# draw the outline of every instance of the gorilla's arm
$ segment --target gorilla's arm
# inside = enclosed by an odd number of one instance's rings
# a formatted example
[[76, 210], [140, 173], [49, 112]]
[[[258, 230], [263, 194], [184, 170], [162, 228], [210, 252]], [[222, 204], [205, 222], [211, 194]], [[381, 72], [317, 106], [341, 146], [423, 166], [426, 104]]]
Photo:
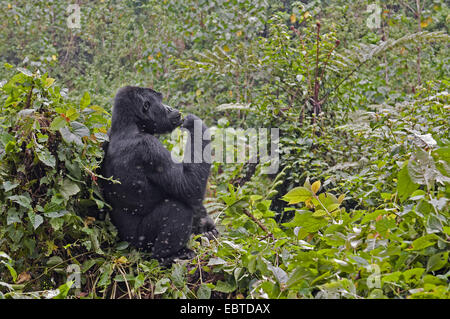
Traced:
[[[202, 203], [211, 166], [209, 158], [203, 158], [204, 151], [210, 142], [210, 136], [205, 132], [208, 128], [199, 118], [193, 115], [188, 115], [184, 121], [183, 127], [187, 129], [190, 134], [186, 145], [184, 163], [176, 163], [172, 160], [170, 152], [152, 135], [145, 135], [144, 158], [144, 164], [146, 167], [147, 177], [150, 183], [160, 188], [167, 194], [189, 205], [193, 210], [193, 232], [196, 234], [204, 234], [209, 240], [219, 236], [213, 220], [209, 217], [205, 208]], [[198, 141], [195, 140], [195, 127], [197, 127]]]
[[[143, 138], [144, 142], [142, 151], [146, 174], [150, 183], [159, 187], [172, 197], [182, 201], [193, 207], [197, 211], [203, 211], [196, 208], [202, 205], [204, 195], [211, 164], [203, 159], [203, 151], [211, 141], [202, 139], [203, 135], [207, 129], [206, 125], [197, 117], [193, 115], [188, 115], [183, 125], [190, 133], [186, 147], [184, 163], [176, 163], [172, 160], [170, 152], [158, 141], [156, 137], [146, 134]], [[200, 141], [194, 140], [194, 122], [201, 131]], [[195, 163], [193, 159], [200, 159], [199, 163]], [[194, 145], [198, 142], [202, 145]], [[189, 162], [188, 158], [192, 159]]]

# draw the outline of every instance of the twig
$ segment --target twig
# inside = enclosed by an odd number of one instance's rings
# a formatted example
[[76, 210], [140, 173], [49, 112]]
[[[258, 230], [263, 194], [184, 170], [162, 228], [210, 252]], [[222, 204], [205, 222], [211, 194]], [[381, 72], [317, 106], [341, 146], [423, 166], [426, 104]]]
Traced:
[[[419, 87], [421, 84], [421, 56], [422, 46], [420, 42], [419, 42], [417, 50], [418, 51], [417, 62], [417, 83]], [[416, 15], [417, 17], [418, 27], [418, 31], [421, 32], [422, 31], [421, 20], [422, 8], [420, 4], [420, 0], [416, 0], [417, 11]]]
[[274, 235], [266, 228], [264, 224], [263, 224], [252, 214], [248, 211], [244, 209], [243, 212], [249, 217], [265, 232], [273, 239], [274, 239]]
[[68, 259], [61, 262], [47, 269], [47, 271], [42, 273], [42, 274], [35, 278], [30, 280], [27, 284], [34, 282], [41, 278], [41, 277], [47, 273], [51, 270], [63, 264], [68, 262], [70, 260], [75, 259], [84, 255], [88, 254], [92, 254], [92, 252], [86, 252], [82, 253], [73, 257], [68, 258]]
[[416, 15], [416, 13], [414, 9], [405, 2], [401, 0], [398, 1], [404, 6], [409, 9]]
[[197, 260], [198, 264], [199, 275], [200, 283], [203, 284], [202, 273], [202, 271], [200, 262], [200, 258], [201, 257], [197, 256]]
[[371, 60], [370, 58], [369, 58], [362, 61], [343, 79], [335, 86], [331, 89], [327, 91], [327, 92], [320, 102], [321, 104], [325, 103], [326, 100], [331, 93], [334, 92], [346, 81], [357, 71], [359, 70], [361, 66]]
[[129, 299], [132, 299], [133, 297], [133, 295], [128, 284], [128, 282], [126, 278], [126, 275], [121, 266], [117, 267], [119, 271], [124, 279], [128, 293]]
[[28, 109], [29, 108], [31, 103], [32, 93], [34, 86], [35, 85], [31, 85], [30, 90], [27, 96], [26, 104], [25, 105], [25, 109]]
[[[320, 21], [315, 24], [317, 25], [316, 46], [316, 60], [314, 80], [314, 89], [313, 104], [314, 114], [318, 115], [321, 111], [321, 106], [319, 100], [319, 93], [320, 85], [318, 77], [319, 75], [319, 64], [320, 42]], [[313, 120], [315, 124], [315, 116]]]

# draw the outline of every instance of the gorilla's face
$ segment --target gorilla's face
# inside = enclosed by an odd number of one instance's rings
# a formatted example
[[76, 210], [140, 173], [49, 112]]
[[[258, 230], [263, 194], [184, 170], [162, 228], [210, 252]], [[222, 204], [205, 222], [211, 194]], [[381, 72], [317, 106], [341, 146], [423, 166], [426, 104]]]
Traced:
[[137, 111], [138, 122], [137, 123], [139, 128], [146, 133], [155, 134], [161, 134], [170, 132], [182, 124], [182, 121], [180, 112], [162, 103], [162, 94], [151, 89], [143, 88], [137, 93], [137, 98], [138, 102], [136, 106], [139, 108]]
[[182, 121], [180, 112], [162, 103], [162, 94], [151, 89], [133, 86], [127, 86], [118, 90], [115, 99], [112, 115], [111, 134], [118, 132], [129, 132], [129, 125], [137, 126], [140, 131], [152, 134], [161, 134], [170, 132], [182, 124]]

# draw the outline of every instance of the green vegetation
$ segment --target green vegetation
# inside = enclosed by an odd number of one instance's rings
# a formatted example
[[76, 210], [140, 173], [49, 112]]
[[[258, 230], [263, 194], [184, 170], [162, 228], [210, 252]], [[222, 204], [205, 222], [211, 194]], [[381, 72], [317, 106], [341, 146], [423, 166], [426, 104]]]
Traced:
[[[80, 30], [67, 27], [69, 1], [1, 1], [0, 6], [0, 283], [0, 298], [446, 298], [450, 298], [450, 208], [449, 35], [450, 9], [443, 0], [385, 1], [368, 11], [372, 1], [277, 1], [273, 0], [99, 1], [80, 1]], [[221, 237], [210, 242], [198, 236], [190, 242], [198, 257], [164, 269], [154, 260], [117, 239], [117, 233], [108, 216], [108, 205], [102, 198], [97, 184], [103, 152], [101, 146], [109, 126], [112, 100], [117, 88], [129, 84], [152, 87], [163, 93], [168, 104], [201, 116], [211, 127], [238, 128], [279, 127], [280, 168], [278, 174], [262, 174], [263, 163], [213, 164], [205, 206], [220, 228]]]

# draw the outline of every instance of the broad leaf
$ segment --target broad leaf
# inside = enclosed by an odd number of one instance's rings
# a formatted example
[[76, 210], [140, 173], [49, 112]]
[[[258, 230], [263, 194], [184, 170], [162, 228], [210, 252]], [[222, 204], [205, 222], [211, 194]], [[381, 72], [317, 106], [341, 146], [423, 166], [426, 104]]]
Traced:
[[294, 188], [285, 195], [283, 196], [283, 200], [288, 202], [288, 204], [294, 204], [305, 201], [312, 197], [312, 195], [311, 191], [304, 187], [297, 187], [295, 188]]
[[410, 176], [408, 172], [408, 163], [406, 163], [399, 172], [397, 177], [398, 179], [397, 185], [397, 189], [398, 195], [401, 201], [405, 201], [419, 186], [418, 184], [414, 183]]

